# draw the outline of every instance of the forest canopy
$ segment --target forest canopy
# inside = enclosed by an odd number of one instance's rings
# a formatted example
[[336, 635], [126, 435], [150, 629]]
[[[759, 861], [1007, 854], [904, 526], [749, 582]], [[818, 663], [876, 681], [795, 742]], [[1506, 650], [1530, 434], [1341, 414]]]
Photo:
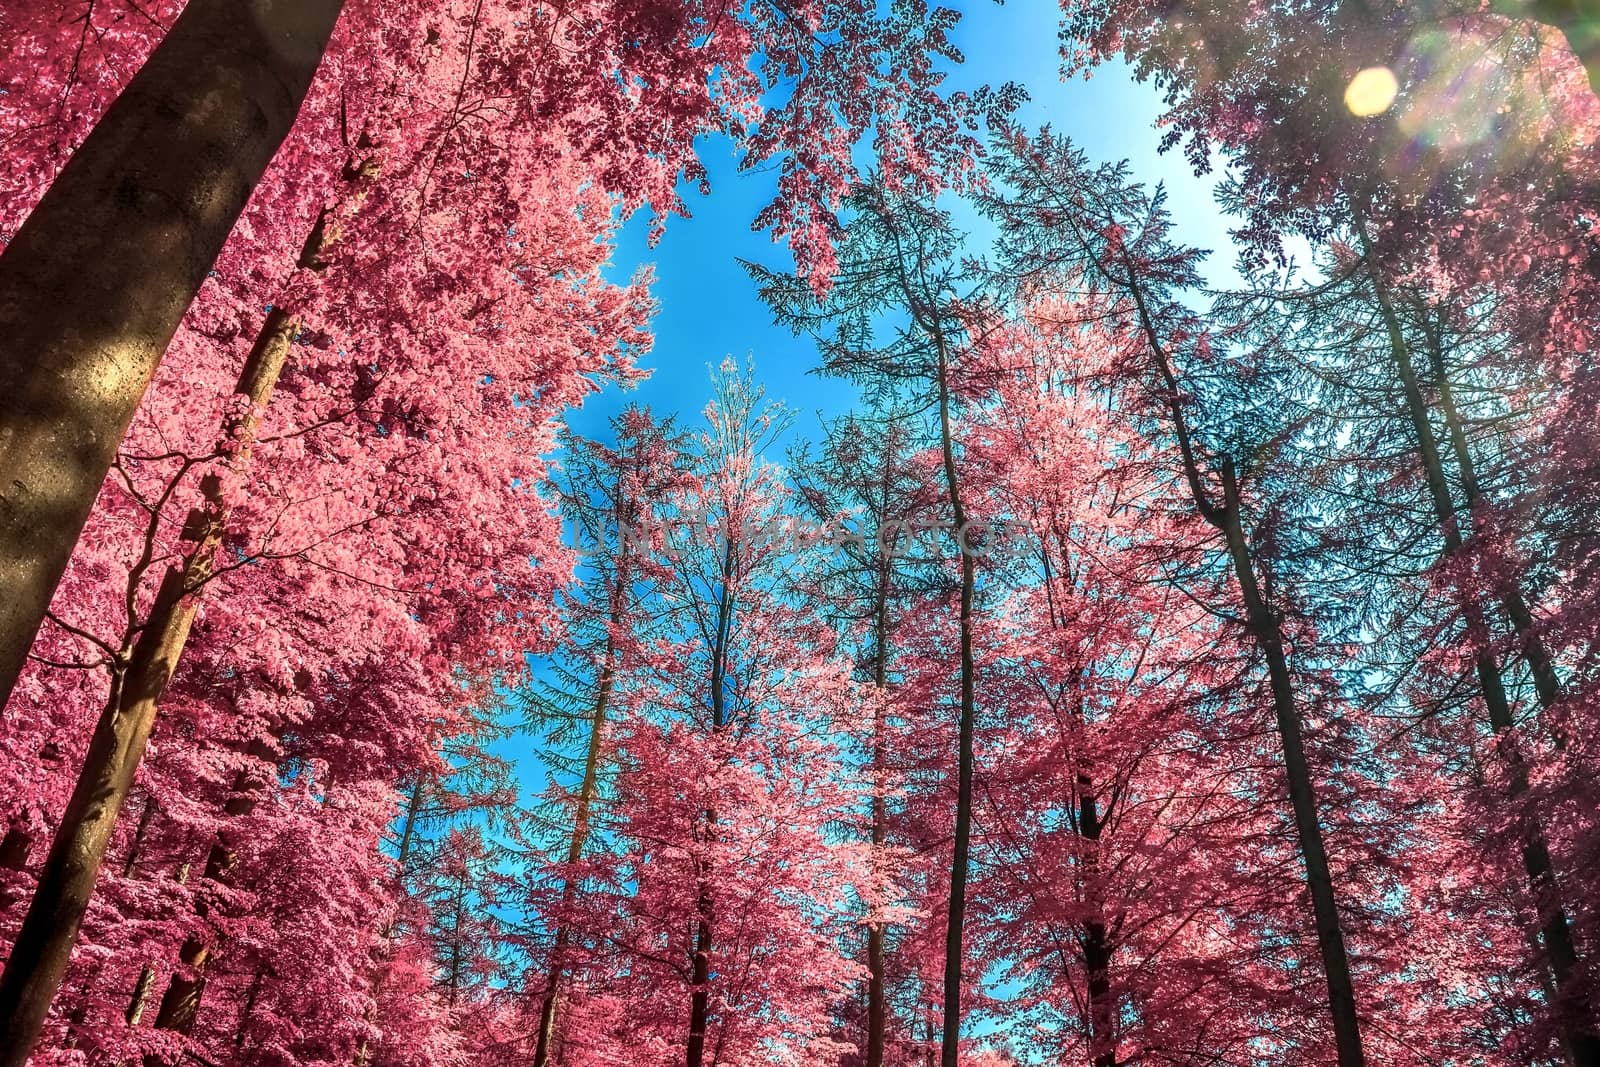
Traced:
[[[1600, 1067], [1600, 8], [1550, 0], [1061, 0], [1050, 86], [1012, 82], [1006, 41], [968, 35], [963, 13], [917, 1], [7, 0], [0, 21], [0, 953], [0, 1066], [503, 1067], [1023, 1067]], [[1122, 119], [1081, 105], [1090, 73], [1155, 109], [1149, 140], [1196, 178], [1181, 190], [1097, 147]], [[705, 285], [666, 252], [699, 205], [745, 196], [763, 247], [699, 236], [737, 282]], [[669, 285], [693, 318], [721, 316], [749, 338], [738, 354], [657, 343]], [[807, 399], [823, 383], [850, 401], [818, 412], [780, 400], [775, 378]], [[661, 265], [617, 266], [641, 225]], [[664, 379], [690, 404], [643, 400]]]

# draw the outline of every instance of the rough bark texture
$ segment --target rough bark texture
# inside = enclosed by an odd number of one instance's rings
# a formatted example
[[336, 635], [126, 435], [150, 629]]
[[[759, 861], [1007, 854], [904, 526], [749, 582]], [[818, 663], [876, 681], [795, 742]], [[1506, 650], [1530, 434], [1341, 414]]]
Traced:
[[0, 706], [7, 700], [122, 436], [165, 349], [259, 179], [293, 123], [336, 21], [343, 0], [192, 0], [169, 33], [77, 151], [0, 257], [0, 589]]
[[[21, 1067], [28, 1060], [66, 967], [116, 820], [130, 789], [155, 720], [159, 700], [183, 652], [203, 586], [211, 574], [214, 556], [223, 536], [226, 515], [219, 480], [212, 474], [204, 481], [207, 503], [191, 516], [187, 531], [196, 540], [191, 550], [164, 577], [150, 615], [124, 665], [113, 680], [112, 691], [98, 721], [82, 769], [39, 876], [37, 887], [0, 980], [0, 1067]], [[288, 314], [277, 309], [269, 315], [242, 371], [238, 389], [252, 401], [249, 409], [225, 429], [224, 437], [244, 441], [237, 461], [243, 463], [261, 411], [270, 398], [298, 327]]]

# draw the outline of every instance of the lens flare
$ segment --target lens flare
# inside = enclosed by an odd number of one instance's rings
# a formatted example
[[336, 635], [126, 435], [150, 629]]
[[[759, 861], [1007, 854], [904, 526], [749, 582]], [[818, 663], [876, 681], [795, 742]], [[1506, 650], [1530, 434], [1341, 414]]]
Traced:
[[1392, 104], [1398, 92], [1398, 82], [1392, 71], [1388, 67], [1378, 66], [1361, 70], [1349, 82], [1344, 95], [1345, 104], [1353, 114], [1360, 117], [1376, 116], [1386, 111]]

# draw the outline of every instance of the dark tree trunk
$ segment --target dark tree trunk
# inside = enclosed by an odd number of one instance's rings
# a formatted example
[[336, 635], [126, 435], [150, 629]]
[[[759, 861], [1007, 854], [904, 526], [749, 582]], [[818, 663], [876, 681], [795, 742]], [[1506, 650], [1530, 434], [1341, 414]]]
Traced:
[[[887, 839], [887, 795], [886, 780], [887, 744], [885, 734], [888, 691], [890, 558], [891, 548], [883, 536], [883, 527], [889, 512], [890, 453], [886, 449], [878, 519], [877, 574], [874, 608], [874, 649], [873, 678], [875, 693], [873, 725], [873, 764], [874, 786], [871, 815], [871, 840], [875, 861]], [[868, 923], [867, 939], [868, 999], [866, 1067], [883, 1067], [887, 1020], [885, 977], [885, 930], [883, 922]]]
[[[203, 998], [207, 966], [215, 950], [202, 936], [195, 934], [187, 938], [179, 949], [180, 968], [174, 972], [158, 1008], [154, 1027], [186, 1035], [191, 1033]], [[234, 865], [234, 852], [224, 834], [211, 844], [207, 854], [196, 904], [196, 913], [203, 921], [210, 911], [204, 895], [207, 884], [225, 883]], [[231, 820], [247, 816], [255, 810], [268, 783], [247, 770], [238, 772], [224, 807], [224, 815]], [[249, 756], [271, 766], [275, 755], [265, 742], [257, 741], [249, 747]], [[158, 1067], [162, 1061], [157, 1058], [146, 1058], [146, 1067]]]
[[698, 902], [700, 917], [697, 922], [695, 951], [692, 966], [693, 991], [691, 1001], [691, 1010], [686, 1052], [686, 1067], [703, 1067], [706, 1035], [709, 1025], [709, 1009], [710, 955], [713, 945], [712, 925], [713, 921], [712, 904], [708, 892], [703, 891]]
[[[20, 1067], [28, 1060], [64, 972], [119, 813], [131, 787], [154, 723], [159, 701], [185, 647], [202, 588], [209, 577], [226, 522], [220, 483], [214, 474], [203, 483], [207, 503], [191, 516], [185, 535], [195, 539], [191, 550], [165, 575], [150, 614], [127, 661], [113, 680], [112, 693], [97, 723], [83, 767], [39, 876], [38, 884], [0, 980], [0, 1067]], [[243, 463], [262, 410], [268, 401], [289, 350], [297, 326], [285, 313], [275, 309], [269, 316], [242, 370], [238, 391], [249, 397], [252, 406], [227, 428], [224, 436], [246, 442], [237, 459]]]
[[[1560, 892], [1544, 826], [1535, 813], [1524, 811], [1518, 818], [1523, 866], [1531, 888], [1546, 960], [1557, 994], [1561, 1038], [1575, 1067], [1600, 1067], [1600, 1036], [1585, 1011], [1572, 1012], [1579, 975], [1579, 954]], [[1396, 372], [1404, 392], [1419, 459], [1442, 536], [1446, 557], [1464, 550], [1462, 531], [1426, 402], [1401, 325], [1381, 277], [1364, 221], [1358, 213], [1355, 221]], [[1504, 761], [1509, 781], [1508, 792], [1513, 803], [1520, 802], [1530, 789], [1530, 770], [1512, 732], [1516, 724], [1498, 660], [1493, 650], [1484, 646], [1475, 652], [1475, 670], [1491, 727], [1499, 742], [1497, 756]], [[1520, 635], [1527, 633], [1529, 657], [1541, 703], [1548, 707], [1561, 695], [1549, 658], [1531, 630], [1532, 618], [1518, 591], [1501, 597]], [[1446, 390], [1448, 423], [1470, 499], [1477, 495], [1476, 477], [1451, 394]], [[1460, 606], [1471, 630], [1487, 633], [1483, 604], [1464, 591]], [[1443, 371], [1443, 358], [1438, 353], [1438, 368]]]
[[1316, 936], [1327, 982], [1339, 1067], [1363, 1067], [1365, 1060], [1349, 962], [1319, 816], [1311, 768], [1304, 750], [1303, 733], [1278, 617], [1260, 589], [1242, 526], [1237, 482], [1231, 459], [1222, 462], [1224, 503], [1213, 519], [1223, 531], [1251, 634], [1268, 662], [1270, 684], [1294, 819], [1312, 901]]
[[1110, 975], [1113, 948], [1106, 921], [1099, 863], [1099, 849], [1104, 823], [1094, 792], [1093, 781], [1088, 774], [1079, 774], [1078, 833], [1088, 844], [1084, 865], [1088, 911], [1083, 926], [1083, 945], [1090, 1027], [1092, 1067], [1117, 1067], [1116, 1042], [1116, 1010]]
[[961, 572], [959, 616], [960, 674], [960, 703], [958, 735], [957, 800], [948, 905], [943, 984], [943, 1027], [940, 1067], [958, 1067], [963, 979], [963, 934], [973, 798], [975, 707], [975, 666], [972, 629], [975, 588], [975, 558], [967, 539], [970, 533], [955, 459], [949, 381], [950, 366], [943, 335], [935, 324], [933, 332], [938, 355], [938, 398], [943, 466], [953, 515]]
[[[295, 119], [336, 21], [343, 0], [191, 0], [164, 39], [73, 156], [0, 257], [0, 589], [0, 707], [8, 699], [64, 568], [138, 402], [175, 331], [253, 190]], [[31, 1043], [30, 1022], [6, 1023], [8, 1050]]]
[[[691, 976], [692, 987], [690, 1020], [686, 1048], [686, 1067], [703, 1067], [705, 1060], [705, 1042], [710, 1023], [710, 958], [714, 943], [715, 903], [712, 892], [710, 861], [701, 861], [699, 865], [695, 949], [693, 954]], [[728, 660], [736, 612], [734, 583], [739, 545], [730, 529], [725, 546], [719, 585], [720, 597], [712, 646], [710, 689], [713, 735], [721, 734], [728, 720], [727, 698]], [[708, 852], [716, 837], [718, 817], [714, 807], [705, 811], [705, 842]]]
[[0, 871], [9, 872], [0, 888], [0, 912], [7, 910], [23, 896], [19, 884], [21, 872], [25, 872], [32, 844], [32, 838], [19, 821], [13, 821], [8, 825], [5, 835], [0, 841]]
[[1182, 391], [1174, 368], [1136, 278], [1137, 268], [1123, 251], [1127, 279], [1108, 279], [1125, 287], [1135, 303], [1139, 327], [1149, 347], [1182, 462], [1182, 472], [1198, 514], [1225, 536], [1229, 560], [1245, 611], [1247, 629], [1268, 662], [1270, 686], [1294, 820], [1312, 902], [1319, 956], [1324, 967], [1339, 1067], [1364, 1067], [1365, 1059], [1351, 971], [1320, 821], [1312, 772], [1304, 750], [1303, 731], [1277, 613], [1262, 592], [1244, 528], [1238, 482], [1232, 459], [1225, 457], [1219, 465], [1224, 499], [1219, 507], [1206, 489], [1182, 402]]

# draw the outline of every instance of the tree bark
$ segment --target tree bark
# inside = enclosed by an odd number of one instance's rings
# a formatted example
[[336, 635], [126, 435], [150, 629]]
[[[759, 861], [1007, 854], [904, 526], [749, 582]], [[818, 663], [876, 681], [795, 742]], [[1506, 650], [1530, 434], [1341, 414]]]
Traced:
[[[174, 971], [160, 1003], [154, 1025], [156, 1029], [168, 1030], [187, 1035], [191, 1032], [201, 1004], [206, 982], [206, 969], [214, 950], [200, 934], [191, 934], [180, 947], [178, 970]], [[241, 770], [236, 776], [224, 807], [225, 817], [237, 819], [251, 814], [259, 803], [266, 784], [249, 770]], [[201, 885], [202, 893], [206, 883], [223, 883], [234, 864], [234, 852], [224, 833], [209, 847], [203, 869]], [[272, 764], [275, 755], [265, 742], [257, 740], [249, 746], [249, 755], [256, 760]], [[209, 906], [202, 895], [196, 898], [196, 913], [203, 921], [209, 913]], [[163, 1061], [156, 1057], [146, 1057], [145, 1067], [159, 1067]]]
[[[249, 197], [296, 117], [339, 13], [343, 0], [191, 0], [157, 49], [109, 108], [0, 256], [0, 589], [0, 707], [8, 699], [70, 555], [129, 422], [167, 346]], [[25, 1038], [25, 1029], [7, 1031], [13, 1044]]]
[[960, 675], [960, 706], [958, 732], [957, 801], [950, 880], [943, 983], [943, 1027], [940, 1067], [958, 1067], [963, 979], [963, 935], [973, 799], [975, 709], [975, 665], [972, 634], [975, 587], [975, 558], [967, 539], [970, 533], [955, 459], [949, 381], [949, 360], [942, 331], [933, 323], [932, 334], [938, 356], [938, 401], [943, 466], [952, 509], [961, 570], [959, 615]]
[[1099, 867], [1099, 851], [1103, 825], [1091, 777], [1082, 773], [1078, 777], [1079, 800], [1078, 823], [1079, 836], [1089, 843], [1084, 863], [1084, 873], [1088, 910], [1084, 925], [1083, 949], [1086, 974], [1091, 1043], [1090, 1051], [1092, 1067], [1117, 1067], [1116, 1010], [1110, 976], [1113, 949], [1104, 913], [1104, 896]]
[[[703, 1067], [705, 1060], [705, 1043], [710, 1021], [710, 956], [714, 946], [715, 903], [711, 889], [710, 862], [699, 861], [696, 934], [691, 973], [692, 990], [689, 1028], [686, 1046], [686, 1067]], [[713, 637], [710, 688], [713, 736], [720, 735], [727, 721], [726, 695], [727, 663], [735, 616], [734, 591], [738, 545], [730, 528], [723, 556], [717, 619]], [[705, 811], [705, 844], [708, 852], [715, 839], [718, 816], [713, 806]]]
[[1213, 521], [1220, 524], [1246, 613], [1247, 625], [1267, 661], [1272, 695], [1293, 813], [1312, 901], [1316, 936], [1325, 972], [1339, 1067], [1363, 1067], [1365, 1061], [1351, 974], [1332, 877], [1321, 827], [1311, 769], [1304, 750], [1303, 731], [1277, 613], [1268, 604], [1260, 588], [1241, 521], [1237, 480], [1231, 459], [1224, 459], [1221, 468], [1225, 502]]
[[[141, 970], [124, 1016], [127, 1026], [134, 1027], [140, 1023], [147, 1007], [156, 976], [154, 965], [146, 964]], [[191, 868], [190, 862], [183, 862], [175, 873], [174, 880], [179, 887], [187, 884]]]
[[12, 883], [20, 880], [17, 876], [26, 871], [29, 855], [32, 845], [32, 837], [24, 827], [20, 820], [13, 820], [8, 825], [4, 837], [0, 841], [0, 871], [12, 872], [0, 887], [0, 912], [6, 911], [22, 897], [21, 887]]
[[[203, 482], [206, 503], [191, 515], [184, 535], [194, 541], [193, 548], [165, 574], [149, 616], [130, 654], [113, 679], [112, 693], [97, 723], [83, 767], [40, 874], [37, 886], [0, 980], [0, 1067], [21, 1067], [28, 1060], [64, 972], [119, 812], [131, 787], [154, 722], [160, 699], [184, 649], [202, 592], [223, 537], [226, 517], [219, 477], [210, 474]], [[285, 311], [271, 311], [241, 373], [238, 390], [250, 400], [250, 407], [231, 423], [223, 437], [243, 442], [235, 462], [246, 462], [250, 441], [289, 352], [298, 325]]]
[[[591, 718], [584, 768], [574, 818], [574, 827], [567, 854], [568, 871], [582, 858], [589, 833], [591, 812], [598, 786], [599, 765], [615, 671], [615, 641], [608, 637], [604, 664], [597, 682], [597, 692]], [[551, 1051], [560, 986], [566, 976], [565, 951], [570, 943], [571, 933], [564, 919], [554, 938], [545, 994], [542, 1001], [533, 1067], [546, 1067]], [[563, 883], [561, 915], [565, 916], [576, 899], [577, 885], [569, 874]], [[614, 596], [611, 618], [612, 626], [621, 625], [621, 598]]]
[[[874, 786], [871, 815], [871, 841], [875, 863], [887, 838], [887, 826], [885, 708], [888, 697], [888, 606], [891, 550], [882, 537], [882, 525], [889, 508], [889, 455], [886, 451], [878, 527], [878, 569], [874, 611], [874, 665], [873, 764]], [[885, 930], [883, 922], [873, 921], [868, 924], [867, 954], [868, 972], [868, 1003], [866, 1067], [882, 1067], [886, 1043]]]
[[[1440, 527], [1446, 557], [1456, 556], [1465, 548], [1460, 523], [1420, 384], [1396, 311], [1380, 276], [1363, 218], [1357, 213], [1355, 224], [1368, 267], [1395, 370], [1404, 391], [1420, 464]], [[1547, 963], [1558, 994], [1558, 1011], [1577, 1001], [1580, 958], [1560, 892], [1544, 826], [1534, 813], [1519, 812], [1522, 864], [1530, 885]], [[1495, 651], [1485, 646], [1475, 651], [1475, 668], [1488, 717], [1508, 773], [1510, 799], [1518, 803], [1530, 790], [1530, 770], [1513, 733], [1516, 724]], [[1575, 1067], [1600, 1067], [1600, 1038], [1591, 1019], [1567, 1017], [1563, 1010], [1558, 1025], [1563, 1043]], [[1474, 470], [1458, 418], [1453, 420], [1452, 436], [1470, 496], [1477, 494]], [[1542, 684], [1535, 669], [1535, 683], [1543, 704], [1548, 691], [1551, 703], [1560, 697], [1552, 666], [1535, 638], [1534, 644], [1546, 675]], [[1488, 633], [1482, 604], [1464, 590], [1460, 605], [1471, 629]], [[1524, 625], [1531, 627], [1531, 616], [1519, 594], [1501, 598], [1513, 613], [1520, 607]], [[1454, 415], [1453, 398], [1447, 410]]]
[[[1499, 595], [1533, 680], [1540, 706], [1548, 711], [1561, 700], [1564, 691], [1553, 660], [1537, 631], [1533, 614], [1516, 578], [1512, 577], [1502, 584]], [[1442, 349], [1442, 339], [1430, 333], [1429, 357], [1447, 433], [1459, 471], [1459, 485], [1466, 508], [1471, 513], [1483, 500], [1482, 494], [1464, 424], [1454, 398], [1454, 391]], [[1564, 740], [1558, 735], [1556, 741], [1559, 746]]]
[[1137, 280], [1137, 268], [1124, 248], [1122, 261], [1128, 277], [1120, 279], [1101, 268], [1111, 282], [1124, 288], [1134, 300], [1139, 328], [1149, 348], [1181, 456], [1182, 472], [1198, 514], [1224, 535], [1231, 568], [1246, 612], [1246, 626], [1268, 663], [1270, 686], [1297, 835], [1312, 901], [1315, 930], [1327, 985], [1339, 1067], [1364, 1067], [1365, 1059], [1349, 961], [1323, 836], [1311, 769], [1304, 750], [1302, 726], [1278, 616], [1261, 591], [1243, 524], [1239, 487], [1232, 459], [1225, 457], [1219, 465], [1224, 499], [1220, 506], [1213, 502], [1204, 484], [1182, 402], [1177, 375]]

